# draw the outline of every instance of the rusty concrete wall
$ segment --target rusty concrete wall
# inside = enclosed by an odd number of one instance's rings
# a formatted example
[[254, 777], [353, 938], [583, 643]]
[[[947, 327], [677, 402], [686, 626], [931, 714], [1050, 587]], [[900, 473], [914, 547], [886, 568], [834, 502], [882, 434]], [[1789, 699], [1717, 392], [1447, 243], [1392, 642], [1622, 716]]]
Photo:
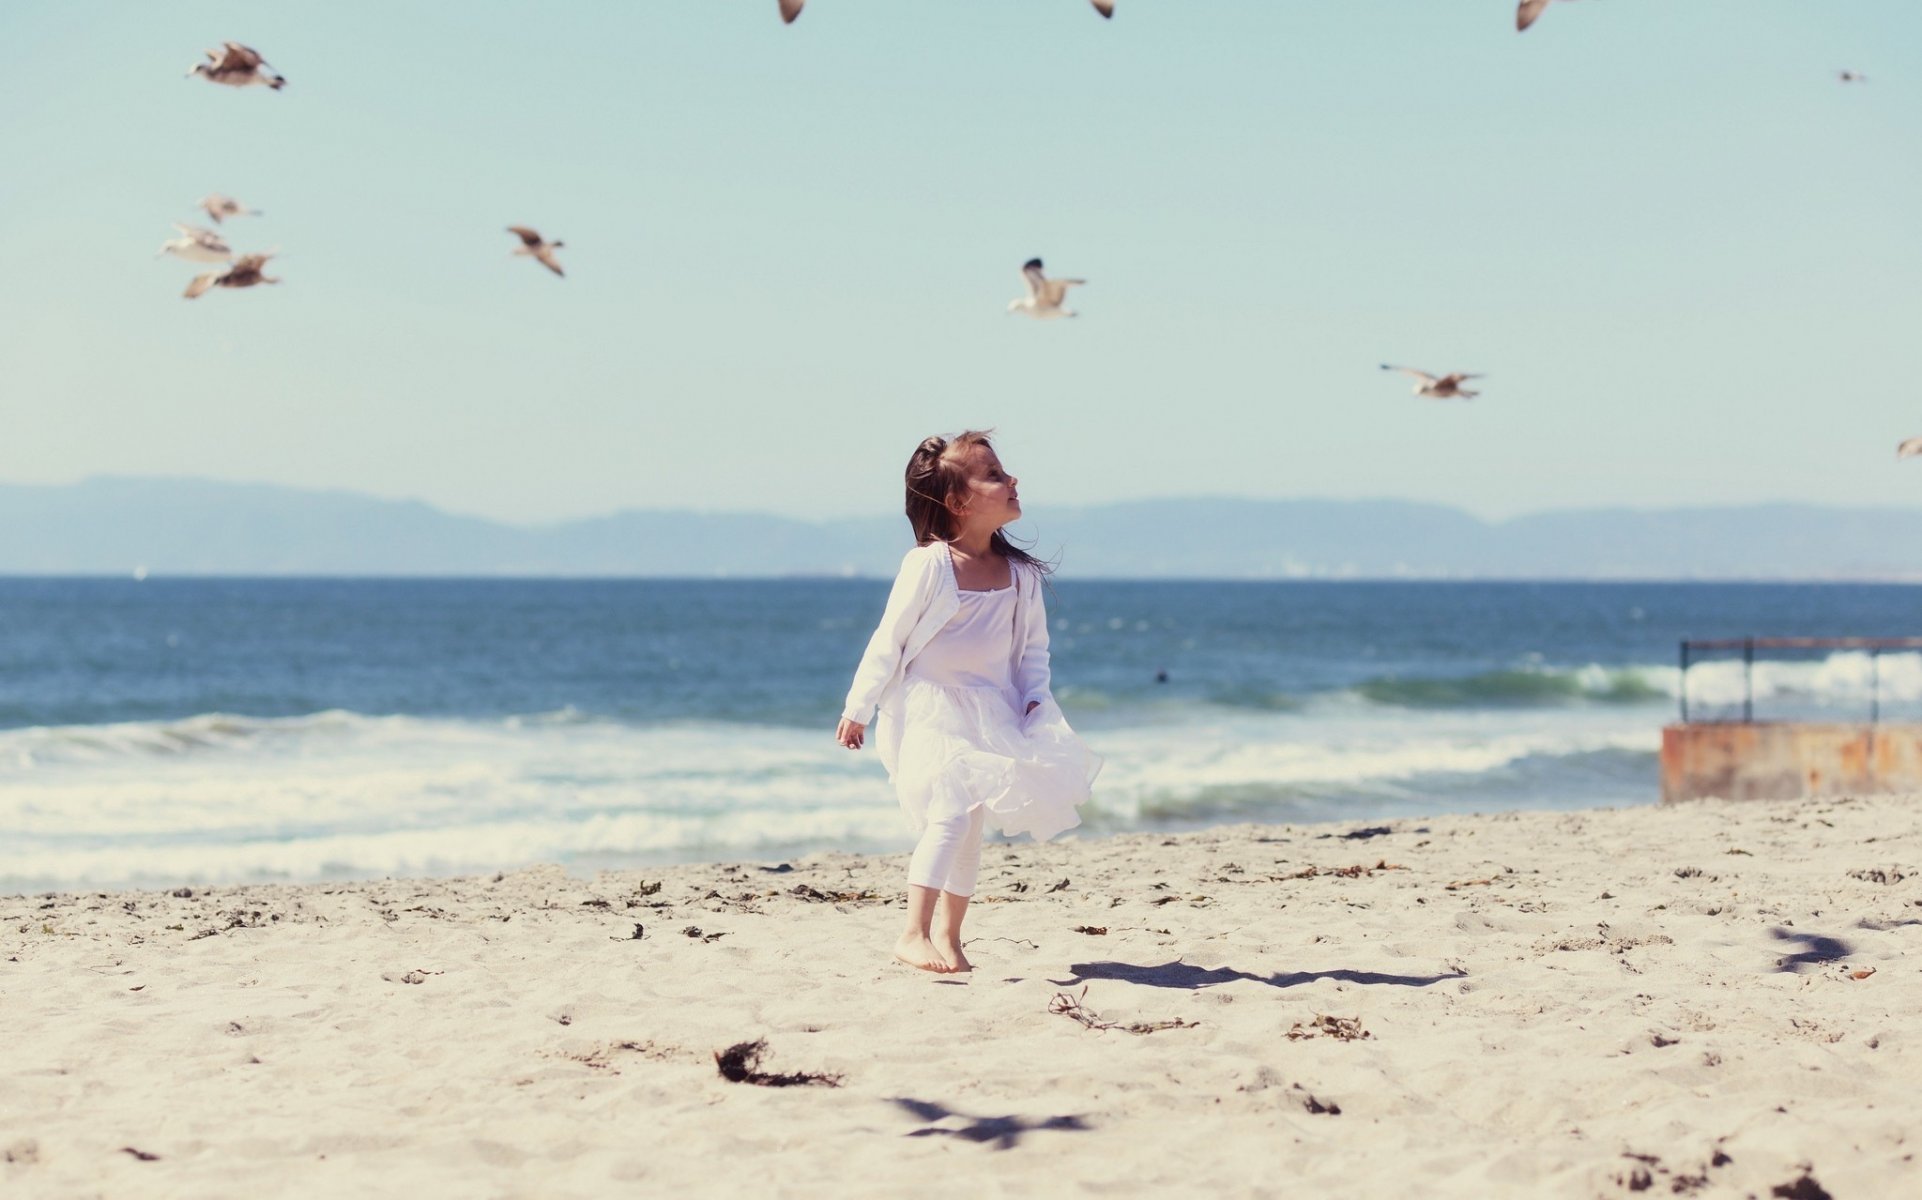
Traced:
[[1702, 723], [1664, 727], [1661, 757], [1661, 792], [1663, 802], [1709, 797], [1748, 799], [1922, 791], [1922, 724], [1812, 724], [1786, 723]]

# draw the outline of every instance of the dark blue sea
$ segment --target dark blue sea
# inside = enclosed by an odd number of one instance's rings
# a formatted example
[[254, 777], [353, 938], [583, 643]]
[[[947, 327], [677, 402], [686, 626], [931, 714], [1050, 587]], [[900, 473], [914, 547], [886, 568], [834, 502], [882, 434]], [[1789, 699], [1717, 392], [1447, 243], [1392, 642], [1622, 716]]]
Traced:
[[[831, 742], [842, 695], [888, 588], [883, 580], [684, 581], [232, 580], [0, 579], [0, 889], [447, 874], [556, 861], [577, 870], [668, 861], [779, 858], [823, 849], [896, 850], [911, 840], [877, 761]], [[1247, 821], [1357, 821], [1428, 813], [1653, 804], [1660, 730], [1677, 712], [1679, 639], [1763, 635], [1895, 636], [1922, 633], [1922, 589], [1914, 586], [1367, 582], [1113, 582], [1060, 578], [1050, 599], [1056, 693], [1069, 717], [1107, 761], [1080, 836]], [[1758, 717], [1866, 714], [1870, 662], [1857, 652], [1760, 662], [1750, 678]], [[1733, 713], [1744, 691], [1741, 663], [1725, 658], [1692, 668], [1688, 685], [1695, 716]], [[1876, 668], [1884, 717], [1922, 712], [1922, 657], [1884, 654]]]

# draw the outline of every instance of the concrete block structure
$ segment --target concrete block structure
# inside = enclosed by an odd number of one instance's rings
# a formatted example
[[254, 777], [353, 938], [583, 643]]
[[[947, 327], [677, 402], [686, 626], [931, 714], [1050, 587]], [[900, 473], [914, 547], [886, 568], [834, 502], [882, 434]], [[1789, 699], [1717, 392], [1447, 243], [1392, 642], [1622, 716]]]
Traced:
[[1665, 726], [1661, 754], [1661, 799], [1665, 803], [1698, 798], [1763, 799], [1850, 794], [1922, 792], [1922, 724], [1762, 722], [1716, 722]]

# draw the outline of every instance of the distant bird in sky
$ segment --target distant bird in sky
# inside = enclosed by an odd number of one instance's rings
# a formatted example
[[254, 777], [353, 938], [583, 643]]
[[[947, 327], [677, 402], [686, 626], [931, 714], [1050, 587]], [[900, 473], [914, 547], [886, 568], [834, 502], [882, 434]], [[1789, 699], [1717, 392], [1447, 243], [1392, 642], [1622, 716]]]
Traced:
[[1034, 258], [1023, 264], [1022, 273], [1028, 289], [1028, 296], [1011, 301], [1008, 306], [1008, 312], [1019, 312], [1037, 319], [1047, 319], [1078, 316], [1075, 311], [1063, 307], [1067, 289], [1072, 286], [1086, 285], [1084, 279], [1050, 279], [1044, 275], [1042, 259]]
[[1922, 436], [1918, 436], [1907, 439], [1899, 444], [1897, 448], [1897, 455], [1898, 459], [1918, 456], [1922, 456]]
[[212, 193], [202, 199], [198, 205], [217, 225], [229, 217], [247, 215], [263, 215], [257, 210], [249, 209], [233, 198], [217, 193]]
[[179, 223], [173, 223], [182, 236], [164, 242], [156, 257], [169, 254], [184, 259], [201, 262], [227, 262], [235, 256], [232, 250], [217, 231]]
[[[806, 0], [779, 0], [780, 15], [785, 23], [793, 23], [801, 13]], [[1115, 7], [1115, 0], [1092, 0], [1093, 7], [1104, 18], [1112, 18]]]
[[264, 267], [272, 253], [243, 256], [224, 270], [205, 273], [194, 278], [183, 293], [184, 298], [194, 299], [214, 287], [245, 288], [264, 283], [277, 284], [281, 279], [264, 275]]
[[1517, 11], [1516, 26], [1518, 32], [1527, 30], [1539, 17], [1552, 0], [1520, 0]]
[[523, 244], [514, 250], [513, 254], [533, 257], [558, 276], [564, 277], [564, 272], [552, 252], [564, 246], [562, 241], [546, 242], [538, 232], [526, 226], [509, 226], [507, 231], [518, 236]]
[[1412, 394], [1433, 399], [1471, 399], [1479, 395], [1479, 391], [1464, 389], [1461, 385], [1464, 381], [1483, 377], [1479, 374], [1463, 373], [1454, 373], [1438, 376], [1409, 367], [1381, 364], [1381, 370], [1402, 372], [1418, 380]]
[[209, 62], [194, 64], [187, 76], [202, 75], [211, 82], [237, 87], [260, 85], [276, 90], [283, 88], [288, 81], [269, 67], [258, 52], [239, 43], [228, 41], [218, 51], [210, 49], [204, 52]]
[[1855, 70], [1844, 69], [1837, 72], [1838, 80], [1844, 83], [1867, 83], [1868, 77], [1864, 74]]

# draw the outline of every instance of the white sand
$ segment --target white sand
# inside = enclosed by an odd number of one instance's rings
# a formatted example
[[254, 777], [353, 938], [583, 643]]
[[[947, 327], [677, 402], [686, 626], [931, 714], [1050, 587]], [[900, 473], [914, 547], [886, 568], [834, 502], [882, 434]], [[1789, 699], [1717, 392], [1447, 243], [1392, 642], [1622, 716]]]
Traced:
[[[1645, 1181], [1654, 1194], [1761, 1195], [1809, 1176], [1836, 1197], [1922, 1195], [1922, 986], [1922, 797], [1400, 820], [1368, 840], [1339, 837], [1354, 826], [1253, 827], [989, 850], [969, 931], [977, 972], [961, 983], [890, 965], [903, 862], [828, 855], [777, 874], [754, 867], [692, 867], [573, 880], [550, 868], [479, 879], [0, 899], [0, 1196], [23, 1197], [910, 1195], [1259, 1194], [1584, 1196], [1620, 1194]], [[713, 1052], [760, 1037], [770, 1045], [763, 1070], [836, 1072], [845, 1086], [760, 1087], [721, 1078]], [[1085, 1005], [1108, 1020], [1197, 1022], [1144, 1034], [1086, 1028], [1049, 1004], [1086, 984]], [[1358, 1019], [1366, 1039], [1286, 1036], [1323, 1016]], [[837, 903], [796, 896], [796, 886], [881, 896]]]

